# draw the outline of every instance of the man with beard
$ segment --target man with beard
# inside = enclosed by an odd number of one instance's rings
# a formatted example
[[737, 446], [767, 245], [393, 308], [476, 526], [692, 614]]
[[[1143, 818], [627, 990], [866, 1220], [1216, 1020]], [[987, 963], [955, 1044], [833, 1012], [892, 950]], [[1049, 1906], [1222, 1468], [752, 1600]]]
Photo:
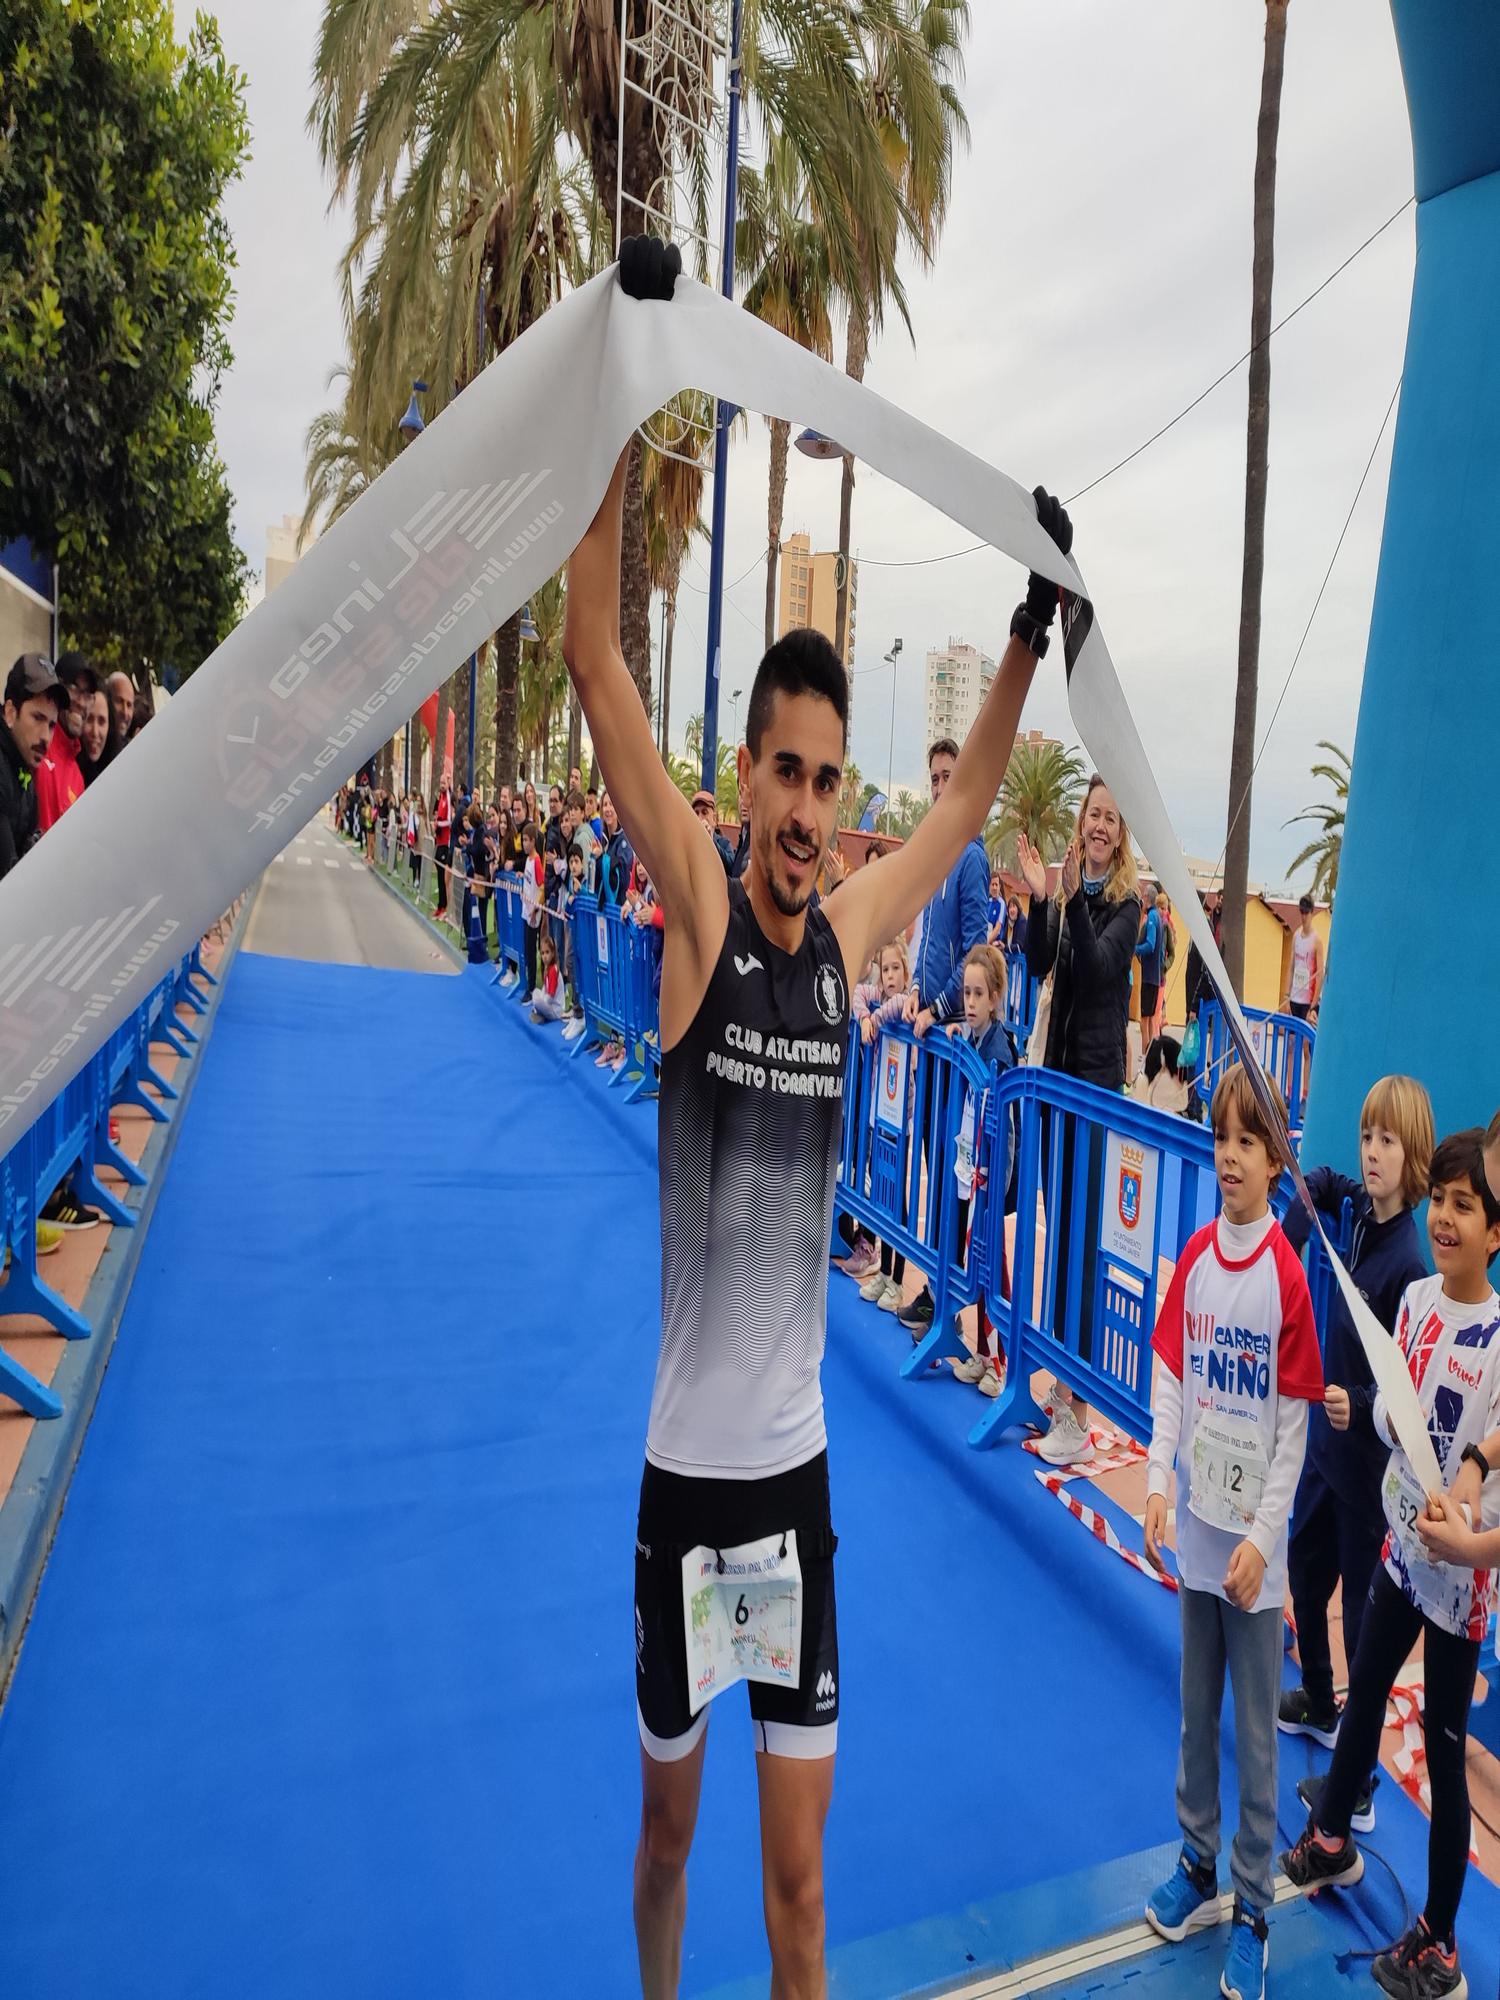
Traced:
[[[716, 1609], [741, 1627], [753, 1619], [778, 1678], [751, 1684], [773, 1993], [823, 1994], [822, 1834], [830, 1798], [840, 1699], [827, 1452], [820, 1376], [850, 994], [876, 947], [905, 929], [981, 829], [1002, 779], [1058, 590], [1035, 576], [994, 683], [941, 798], [897, 854], [849, 879], [823, 908], [809, 907], [819, 867], [834, 837], [846, 747], [849, 680], [821, 634], [795, 630], [770, 649], [756, 673], [737, 765], [741, 799], [749, 805], [750, 859], [743, 881], [732, 881], [664, 766], [621, 650], [619, 584], [626, 457], [570, 566], [564, 651], [606, 782], [664, 910], [659, 1117], [663, 1334], [648, 1430], [636, 1547], [636, 1665], [644, 1808], [633, 1885], [642, 1990], [653, 2000], [677, 1993], [686, 1902], [686, 1862], [697, 1816], [709, 1697], [740, 1676], [699, 1650]], [[677, 252], [637, 238], [621, 247], [621, 283], [631, 297], [671, 298]], [[1072, 532], [1059, 503], [1038, 491], [1038, 518], [1065, 552]], [[690, 1660], [684, 1618], [690, 1601], [695, 1641]], [[736, 1576], [761, 1578], [735, 1600]]]
[[25, 654], [15, 661], [6, 680], [0, 744], [0, 878], [9, 872], [39, 836], [35, 778], [45, 760], [60, 716], [69, 698], [50, 659], [40, 654]]

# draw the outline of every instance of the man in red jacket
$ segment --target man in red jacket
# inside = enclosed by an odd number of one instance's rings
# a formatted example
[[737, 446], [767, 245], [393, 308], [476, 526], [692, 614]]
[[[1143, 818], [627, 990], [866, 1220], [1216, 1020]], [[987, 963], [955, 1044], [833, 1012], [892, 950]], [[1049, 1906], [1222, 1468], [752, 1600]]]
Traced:
[[47, 754], [35, 773], [39, 833], [45, 834], [84, 790], [84, 778], [78, 762], [81, 733], [90, 699], [101, 688], [98, 677], [81, 652], [62, 653], [56, 664], [57, 675], [69, 697], [69, 706], [62, 711]]

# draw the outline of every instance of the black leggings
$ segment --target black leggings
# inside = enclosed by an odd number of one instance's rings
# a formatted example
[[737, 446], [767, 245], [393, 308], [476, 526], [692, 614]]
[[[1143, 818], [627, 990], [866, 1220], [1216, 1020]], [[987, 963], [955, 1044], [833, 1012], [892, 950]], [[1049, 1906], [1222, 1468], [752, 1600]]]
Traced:
[[1466, 1759], [1467, 1724], [1477, 1671], [1480, 1643], [1446, 1633], [1412, 1604], [1381, 1565], [1376, 1569], [1364, 1613], [1348, 1696], [1332, 1762], [1319, 1802], [1317, 1824], [1333, 1837], [1347, 1838], [1355, 1797], [1376, 1766], [1388, 1695], [1418, 1636], [1424, 1639], [1425, 1740], [1432, 1799], [1425, 1917], [1430, 1931], [1441, 1943], [1451, 1941], [1468, 1865], [1471, 1825]]
[[538, 982], [538, 963], [540, 927], [534, 927], [528, 924], [525, 930], [525, 939], [526, 993], [528, 997], [535, 992]]
[[1316, 1467], [1308, 1466], [1298, 1490], [1293, 1529], [1288, 1548], [1289, 1581], [1296, 1624], [1303, 1685], [1317, 1710], [1325, 1714], [1334, 1708], [1334, 1683], [1326, 1610], [1335, 1587], [1342, 1580], [1343, 1630], [1346, 1658], [1351, 1667], [1357, 1652], [1370, 1584], [1382, 1547], [1384, 1524], [1378, 1505], [1362, 1507], [1342, 1500], [1326, 1483]]

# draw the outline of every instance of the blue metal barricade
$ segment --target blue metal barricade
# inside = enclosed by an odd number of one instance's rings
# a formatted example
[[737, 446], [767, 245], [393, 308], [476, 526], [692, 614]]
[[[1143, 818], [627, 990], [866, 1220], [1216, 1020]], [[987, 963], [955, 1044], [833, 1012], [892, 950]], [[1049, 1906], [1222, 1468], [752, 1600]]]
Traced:
[[[143, 1087], [147, 1085], [169, 1103], [180, 1095], [150, 1064], [152, 1043], [162, 1043], [184, 1058], [198, 1037], [176, 1018], [179, 1004], [203, 1012], [205, 1003], [194, 979], [212, 980], [195, 949], [152, 989], [130, 1020], [124, 1022], [0, 1158], [0, 1253], [5, 1265], [0, 1314], [35, 1314], [68, 1338], [87, 1338], [92, 1330], [88, 1320], [40, 1278], [36, 1255], [36, 1230], [42, 1208], [61, 1181], [68, 1178], [80, 1201], [100, 1209], [113, 1225], [134, 1226], [135, 1214], [97, 1178], [106, 1165], [129, 1185], [143, 1185], [147, 1177], [109, 1137], [110, 1108], [125, 1101], [143, 1106], [154, 1119], [165, 1122], [171, 1114]], [[62, 1413], [58, 1397], [0, 1349], [0, 1391], [33, 1417], [50, 1418]]]
[[660, 1064], [659, 992], [662, 933], [655, 925], [637, 925], [626, 920], [621, 922], [626, 959], [625, 998], [625, 1035], [626, 1063], [620, 1075], [628, 1084], [628, 1102], [656, 1093], [659, 1086]]
[[1005, 1387], [969, 1435], [976, 1447], [997, 1443], [1006, 1427], [1042, 1418], [1031, 1392], [1031, 1375], [1046, 1368], [1134, 1437], [1150, 1436], [1151, 1342], [1163, 1261], [1174, 1261], [1193, 1232], [1213, 1217], [1218, 1203], [1211, 1134], [1206, 1128], [1039, 1066], [1006, 1071], [996, 1094], [1001, 1111], [1014, 1105], [1019, 1124], [1016, 1226], [1009, 1301], [1003, 1296], [996, 1230], [984, 1294], [1008, 1356]]
[[[1303, 1020], [1267, 1010], [1248, 1007], [1242, 1009], [1263, 1068], [1275, 1080], [1286, 1102], [1293, 1136], [1297, 1138], [1305, 1121], [1305, 1111], [1316, 1032]], [[1202, 1069], [1196, 1087], [1206, 1106], [1221, 1075], [1237, 1056], [1219, 1001], [1210, 999], [1199, 1008], [1202, 1043]]]
[[1002, 1019], [1015, 1044], [1018, 1057], [1023, 1058], [1033, 1029], [1039, 991], [1042, 982], [1031, 975], [1024, 952], [1009, 951], [1003, 954], [1006, 966], [1005, 998]]
[[502, 871], [494, 878], [498, 954], [494, 978], [497, 983], [511, 976], [524, 985], [525, 969], [525, 916], [522, 898], [522, 881], [520, 876], [510, 871]]
[[867, 1047], [852, 1029], [844, 1082], [843, 1137], [836, 1189], [836, 1207], [862, 1223], [928, 1275], [934, 1302], [933, 1327], [903, 1364], [903, 1374], [915, 1375], [946, 1354], [961, 1351], [954, 1315], [975, 1302], [991, 1258], [984, 1218], [1003, 1215], [1003, 1187], [970, 1216], [977, 1228], [969, 1247], [959, 1240], [955, 1148], [965, 1098], [969, 1091], [989, 1092], [986, 1120], [975, 1136], [977, 1154], [993, 1154], [992, 1129], [998, 1131], [996, 1078], [966, 1040], [933, 1032], [919, 1040], [908, 1026], [888, 1029]]

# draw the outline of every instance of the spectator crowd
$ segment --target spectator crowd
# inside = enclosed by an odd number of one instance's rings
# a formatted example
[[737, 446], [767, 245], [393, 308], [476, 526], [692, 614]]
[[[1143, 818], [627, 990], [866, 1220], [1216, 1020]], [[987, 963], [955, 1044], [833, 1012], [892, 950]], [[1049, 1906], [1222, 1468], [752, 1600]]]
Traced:
[[[13, 871], [154, 717], [153, 697], [121, 670], [102, 677], [83, 654], [72, 650], [54, 660], [36, 651], [18, 657], [7, 672], [0, 735], [0, 878]], [[37, 1251], [43, 1255], [58, 1248], [60, 1232], [93, 1227], [103, 1220], [100, 1211], [78, 1200], [66, 1179], [45, 1203], [37, 1231]]]

